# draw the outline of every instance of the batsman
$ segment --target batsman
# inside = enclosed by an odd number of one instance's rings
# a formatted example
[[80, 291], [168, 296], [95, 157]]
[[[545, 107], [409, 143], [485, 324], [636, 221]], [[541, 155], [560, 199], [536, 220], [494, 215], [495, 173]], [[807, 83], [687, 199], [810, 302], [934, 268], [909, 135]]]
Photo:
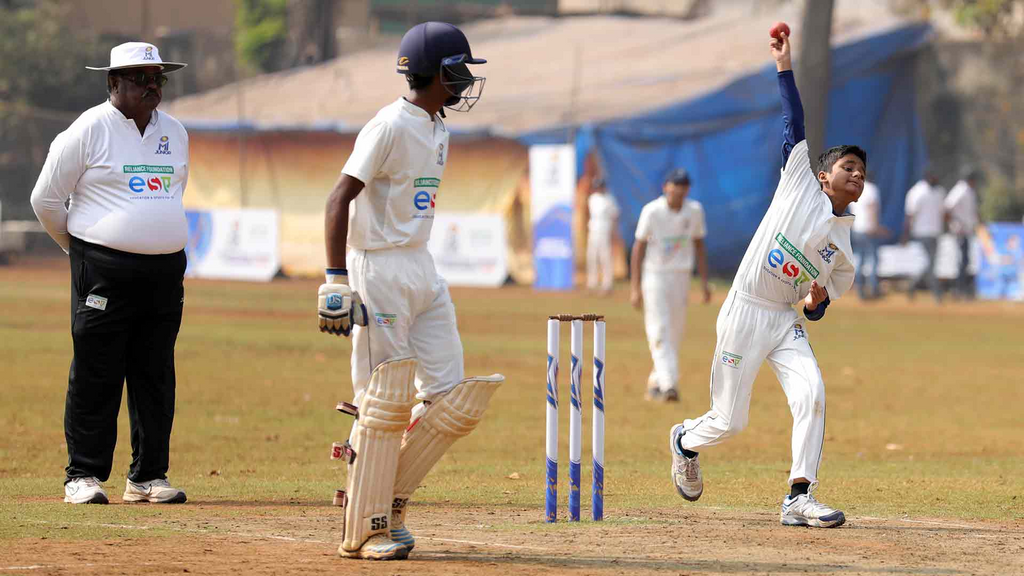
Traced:
[[382, 109], [362, 130], [325, 206], [326, 281], [318, 290], [319, 329], [326, 333], [352, 337], [353, 406], [345, 409], [356, 417], [349, 439], [347, 488], [339, 503], [344, 506], [343, 540], [337, 551], [341, 557], [386, 560], [407, 558], [416, 542], [404, 523], [410, 496], [451, 445], [476, 427], [503, 375], [464, 378], [463, 351], [447, 283], [437, 272], [427, 247], [449, 151], [444, 109], [468, 112], [480, 98], [485, 78], [473, 75], [468, 66], [487, 62], [472, 55], [466, 35], [450, 23], [426, 22], [413, 27], [403, 37], [397, 57], [397, 72], [404, 75], [410, 91]]

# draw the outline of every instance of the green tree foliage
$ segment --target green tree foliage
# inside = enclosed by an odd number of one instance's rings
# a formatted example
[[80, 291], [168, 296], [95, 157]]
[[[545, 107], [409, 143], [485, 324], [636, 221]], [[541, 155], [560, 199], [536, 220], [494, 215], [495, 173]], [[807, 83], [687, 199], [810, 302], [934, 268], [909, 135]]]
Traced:
[[109, 47], [100, 46], [96, 38], [69, 25], [65, 7], [56, 0], [40, 0], [33, 4], [14, 2], [0, 4], [0, 82], [0, 102], [14, 103], [40, 108], [79, 112], [106, 99], [105, 81], [102, 73], [86, 70], [85, 65], [103, 65], [109, 62]]
[[287, 34], [287, 0], [236, 0], [236, 31], [235, 38], [236, 52], [242, 63], [249, 67], [262, 72], [278, 71], [282, 66]]
[[1021, 32], [1021, 24], [1015, 14], [1024, 9], [1024, 1], [1020, 0], [946, 0], [956, 17], [959, 24], [966, 27], [981, 29], [987, 37], [1013, 37]]

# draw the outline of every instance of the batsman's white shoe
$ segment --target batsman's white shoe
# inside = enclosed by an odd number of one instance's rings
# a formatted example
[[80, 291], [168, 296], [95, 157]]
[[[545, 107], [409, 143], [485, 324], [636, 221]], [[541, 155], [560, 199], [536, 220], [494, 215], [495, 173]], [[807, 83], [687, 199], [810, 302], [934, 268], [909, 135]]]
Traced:
[[357, 559], [380, 560], [400, 560], [408, 558], [409, 553], [409, 549], [402, 544], [394, 541], [390, 539], [381, 532], [370, 537], [358, 550], [352, 551], [346, 551], [343, 546], [339, 546], [338, 553], [341, 557]]
[[411, 552], [415, 546], [415, 539], [404, 523], [404, 520], [408, 498], [396, 498], [393, 503], [389, 536], [392, 541], [400, 543], [406, 548], [407, 552]]
[[184, 503], [187, 499], [184, 491], [170, 486], [169, 482], [165, 479], [156, 479], [138, 484], [128, 479], [123, 497], [123, 501], [127, 503], [139, 502], [162, 503]]
[[827, 506], [817, 501], [813, 496], [812, 492], [816, 487], [816, 483], [813, 483], [807, 494], [802, 494], [792, 499], [788, 494], [782, 502], [780, 516], [781, 524], [789, 526], [803, 526], [829, 528], [839, 527], [845, 523], [845, 516], [843, 512]]
[[97, 478], [93, 477], [80, 477], [72, 479], [65, 484], [65, 495], [64, 502], [75, 504], [108, 504], [108, 497]]
[[672, 479], [678, 494], [688, 501], [697, 501], [703, 493], [703, 483], [698, 456], [688, 458], [682, 454], [677, 439], [681, 434], [682, 424], [678, 424], [670, 431], [670, 451], [672, 455], [672, 467], [671, 471]]

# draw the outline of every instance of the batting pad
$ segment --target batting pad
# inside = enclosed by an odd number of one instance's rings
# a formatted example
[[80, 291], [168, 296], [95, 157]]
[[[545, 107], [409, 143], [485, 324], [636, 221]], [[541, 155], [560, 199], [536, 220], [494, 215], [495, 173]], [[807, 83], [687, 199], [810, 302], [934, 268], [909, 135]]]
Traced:
[[444, 396], [432, 403], [406, 433], [402, 443], [394, 489], [395, 499], [409, 498], [428, 473], [455, 441], [473, 431], [477, 426], [494, 392], [504, 381], [504, 376], [496, 374], [486, 377], [474, 377], [465, 379]]
[[417, 360], [411, 357], [402, 357], [383, 362], [375, 368], [362, 397], [358, 418], [353, 428], [350, 441], [357, 455], [355, 462], [349, 465], [347, 487], [348, 503], [345, 509], [342, 551], [357, 552], [371, 536], [388, 533], [396, 473], [403, 433], [408, 424], [412, 409], [416, 402], [414, 382]]

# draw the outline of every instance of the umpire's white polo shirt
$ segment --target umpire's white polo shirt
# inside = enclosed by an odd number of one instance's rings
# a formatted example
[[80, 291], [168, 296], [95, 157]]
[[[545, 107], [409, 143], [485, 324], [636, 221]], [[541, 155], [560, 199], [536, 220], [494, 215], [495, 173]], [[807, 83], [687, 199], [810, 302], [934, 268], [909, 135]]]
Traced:
[[[183, 250], [187, 240], [187, 225], [182, 201], [188, 178], [189, 153], [187, 133], [181, 123], [166, 113], [154, 111], [143, 136], [135, 124], [108, 101], [84, 112], [70, 127], [55, 138], [31, 197], [31, 203], [39, 220], [58, 244], [67, 251], [69, 246], [69, 234], [84, 241], [131, 253], [144, 254], [168, 254]], [[70, 197], [69, 207], [65, 209], [64, 204]]]

